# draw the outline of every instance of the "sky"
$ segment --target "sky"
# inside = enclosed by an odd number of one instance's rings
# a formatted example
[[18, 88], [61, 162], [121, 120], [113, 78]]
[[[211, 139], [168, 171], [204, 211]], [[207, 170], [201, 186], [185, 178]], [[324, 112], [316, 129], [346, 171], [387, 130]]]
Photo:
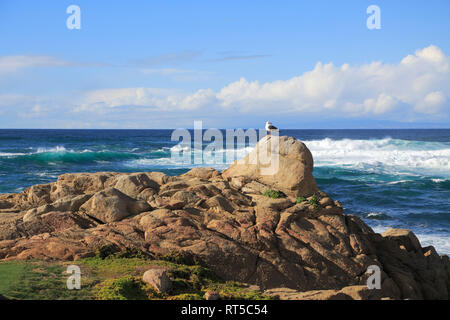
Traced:
[[[204, 128], [261, 128], [268, 119], [281, 128], [450, 128], [450, 0], [410, 1], [353, 0], [277, 1], [196, 1], [162, 1], [44, 0], [38, 1], [0, 0], [0, 128], [158, 129], [163, 128], [192, 128], [195, 121], [203, 121]], [[371, 4], [380, 8], [380, 29], [368, 29], [367, 21], [373, 14], [366, 11]], [[68, 29], [67, 20], [74, 22], [66, 9], [73, 4], [80, 8], [80, 29]]]

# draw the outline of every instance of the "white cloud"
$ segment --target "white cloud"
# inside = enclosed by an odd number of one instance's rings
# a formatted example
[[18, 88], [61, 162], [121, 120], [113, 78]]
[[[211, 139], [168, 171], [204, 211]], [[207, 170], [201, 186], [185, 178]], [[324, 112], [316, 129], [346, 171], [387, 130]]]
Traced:
[[363, 104], [364, 104], [366, 114], [367, 113], [371, 112], [374, 114], [382, 114], [392, 109], [396, 106], [398, 102], [397, 99], [382, 93], [376, 99], [370, 98], [366, 99]]
[[439, 112], [441, 108], [446, 101], [446, 97], [443, 93], [439, 91], [435, 91], [430, 93], [425, 96], [423, 100], [418, 103], [415, 108], [415, 110], [424, 113], [429, 113], [431, 114]]
[[[408, 107], [411, 112], [433, 114], [449, 110], [445, 108], [450, 91], [450, 58], [437, 46], [430, 46], [405, 57], [397, 64], [389, 64], [378, 62], [354, 66], [347, 64], [336, 66], [332, 63], [318, 62], [312, 70], [290, 79], [263, 83], [256, 81], [249, 81], [244, 78], [229, 84], [217, 91], [202, 89], [192, 93], [184, 93], [173, 90], [142, 88], [111, 89], [94, 91], [87, 93], [82, 104], [75, 110], [79, 111], [103, 109], [106, 113], [108, 108], [126, 106], [130, 105], [151, 107], [157, 110], [169, 111], [178, 110], [209, 110], [213, 107], [233, 112], [244, 113], [250, 112], [283, 113], [305, 113], [316, 114], [321, 113], [331, 116], [354, 116], [387, 115], [400, 107]], [[163, 73], [170, 74], [177, 73], [176, 69], [163, 69]]]
[[74, 112], [89, 111], [93, 111], [103, 113], [107, 113], [108, 109], [126, 106], [137, 106], [148, 107], [160, 111], [193, 110], [206, 106], [211, 103], [214, 103], [215, 95], [213, 91], [209, 89], [201, 89], [191, 94], [187, 94], [174, 90], [147, 88], [123, 88], [119, 89], [108, 89], [91, 91], [86, 94], [81, 105], [74, 108]]
[[333, 110], [355, 116], [367, 114], [383, 114], [393, 110], [401, 103], [409, 105], [419, 112], [425, 112], [422, 106], [424, 102], [428, 103], [443, 104], [445, 100], [443, 91], [437, 98], [436, 89], [440, 88], [448, 94], [450, 90], [449, 59], [440, 49], [434, 46], [430, 46], [404, 58], [399, 64], [395, 65], [378, 62], [357, 66], [352, 66], [345, 64], [339, 67], [331, 63], [325, 64], [319, 62], [313, 70], [288, 80], [263, 83], [257, 81], [248, 82], [245, 78], [230, 84], [217, 93], [217, 97], [221, 102], [222, 106], [244, 110], [264, 109], [264, 106], [278, 106], [278, 110], [288, 111], [319, 112]]
[[177, 104], [182, 98], [175, 92], [171, 90], [148, 88], [122, 88], [118, 89], [107, 89], [91, 91], [85, 94], [82, 105], [74, 109], [77, 111], [95, 111], [104, 110], [108, 108], [114, 108], [124, 106], [138, 106], [157, 107], [160, 109], [169, 109], [177, 105]]

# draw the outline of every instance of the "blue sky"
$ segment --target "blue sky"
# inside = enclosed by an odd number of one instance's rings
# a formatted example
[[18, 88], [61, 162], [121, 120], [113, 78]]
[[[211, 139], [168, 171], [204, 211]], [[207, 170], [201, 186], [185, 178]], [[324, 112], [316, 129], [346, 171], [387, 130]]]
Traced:
[[[261, 127], [268, 118], [282, 128], [365, 128], [450, 127], [450, 18], [450, 2], [446, 0], [416, 1], [199, 1], [12, 1], [0, 0], [0, 128], [162, 128], [193, 127], [193, 120], [203, 120], [204, 127]], [[66, 26], [66, 8], [73, 3], [81, 8], [81, 30], [69, 30]], [[367, 7], [374, 4], [381, 8], [381, 30], [370, 30], [366, 27]]]

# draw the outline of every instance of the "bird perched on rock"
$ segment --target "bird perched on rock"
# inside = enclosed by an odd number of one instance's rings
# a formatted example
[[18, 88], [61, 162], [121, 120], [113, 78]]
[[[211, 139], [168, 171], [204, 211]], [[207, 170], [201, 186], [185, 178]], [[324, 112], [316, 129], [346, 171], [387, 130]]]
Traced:
[[271, 132], [275, 130], [278, 130], [278, 128], [274, 126], [273, 126], [271, 122], [267, 121], [265, 126], [266, 132], [267, 130], [270, 136], [271, 134]]

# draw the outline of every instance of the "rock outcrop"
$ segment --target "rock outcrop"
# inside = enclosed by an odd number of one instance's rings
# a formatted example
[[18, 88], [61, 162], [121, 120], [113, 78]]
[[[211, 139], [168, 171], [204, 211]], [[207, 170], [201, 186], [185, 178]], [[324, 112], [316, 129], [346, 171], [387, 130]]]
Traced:
[[[439, 256], [433, 247], [422, 248], [416, 237], [407, 230], [389, 230], [383, 234], [377, 234], [357, 216], [345, 215], [340, 203], [317, 189], [312, 173], [312, 155], [303, 144], [290, 137], [280, 137], [280, 172], [278, 178], [261, 176], [253, 169], [246, 170], [241, 164], [234, 164], [222, 174], [212, 168], [196, 168], [181, 176], [173, 177], [158, 172], [140, 173], [86, 173], [61, 175], [55, 183], [33, 186], [18, 194], [0, 195], [0, 260], [22, 260], [35, 259], [71, 261], [90, 256], [103, 249], [113, 250], [138, 249], [152, 258], [175, 254], [205, 264], [222, 278], [257, 285], [263, 290], [286, 299], [449, 299], [450, 285], [450, 263], [447, 256]], [[369, 276], [365, 271], [374, 264], [381, 269], [382, 290], [368, 290], [365, 284]], [[262, 195], [269, 189], [280, 191], [281, 198], [273, 199]], [[299, 194], [307, 198], [298, 200]]]
[[[256, 181], [261, 182], [294, 197], [301, 196], [310, 196], [318, 191], [317, 185], [313, 176], [313, 158], [311, 153], [307, 147], [301, 142], [293, 137], [283, 136], [279, 137], [273, 136], [266, 136], [259, 141], [256, 148], [243, 159], [237, 161], [222, 173], [223, 177], [227, 179], [233, 178], [236, 181]], [[270, 155], [276, 153], [272, 151], [278, 151], [275, 157], [271, 158]], [[276, 147], [273, 146], [276, 142]]]

